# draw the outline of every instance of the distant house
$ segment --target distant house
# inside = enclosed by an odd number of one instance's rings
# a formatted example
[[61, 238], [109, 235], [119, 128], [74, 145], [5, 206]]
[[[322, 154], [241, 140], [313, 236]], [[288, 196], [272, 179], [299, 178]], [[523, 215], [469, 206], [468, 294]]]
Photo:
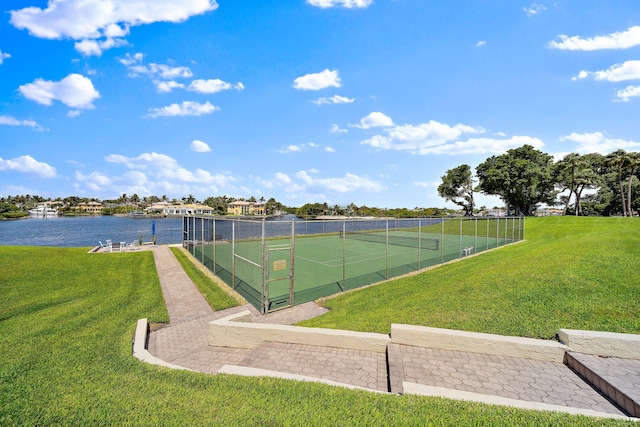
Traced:
[[167, 202], [159, 202], [145, 209], [148, 213], [160, 213], [164, 215], [213, 215], [213, 208], [200, 204], [174, 204]]
[[491, 217], [505, 217], [506, 215], [506, 211], [502, 209], [488, 209], [485, 214], [486, 216]]
[[265, 215], [265, 207], [264, 203], [255, 202], [239, 201], [236, 201], [228, 203], [227, 208], [227, 213], [234, 215]]
[[548, 208], [544, 209], [540, 209], [536, 210], [535, 215], [536, 216], [562, 216], [563, 214], [563, 210], [561, 209], [555, 209]]
[[104, 208], [102, 204], [98, 202], [93, 201], [91, 202], [83, 202], [79, 203], [75, 209], [81, 212], [95, 214], [100, 214], [102, 213]]

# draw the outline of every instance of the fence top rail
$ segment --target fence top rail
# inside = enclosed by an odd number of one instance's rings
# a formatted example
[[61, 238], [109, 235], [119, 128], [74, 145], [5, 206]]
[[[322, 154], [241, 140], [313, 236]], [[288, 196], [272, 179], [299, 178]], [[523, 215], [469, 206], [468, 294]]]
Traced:
[[493, 220], [516, 219], [523, 219], [523, 216], [504, 216], [500, 217], [492, 216], [481, 216], [465, 217], [461, 216], [441, 217], [396, 218], [394, 217], [352, 217], [333, 219], [310, 219], [298, 217], [294, 219], [276, 219], [273, 217], [258, 217], [254, 218], [238, 217], [230, 217], [210, 215], [189, 215], [184, 218], [192, 218], [213, 220], [220, 221], [255, 223], [260, 223], [264, 221], [268, 223], [278, 223], [305, 222], [332, 222], [336, 223], [347, 222], [354, 222], [358, 221], [363, 222], [386, 221], [415, 221], [428, 220], [432, 221], [436, 220], [440, 221], [449, 220]]

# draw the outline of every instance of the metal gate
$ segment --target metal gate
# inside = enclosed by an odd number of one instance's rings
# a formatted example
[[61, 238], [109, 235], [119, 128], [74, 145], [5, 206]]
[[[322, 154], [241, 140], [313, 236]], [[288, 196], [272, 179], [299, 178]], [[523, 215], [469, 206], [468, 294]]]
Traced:
[[284, 308], [290, 307], [294, 305], [294, 252], [292, 247], [288, 245], [286, 246], [275, 246], [267, 247], [266, 254], [265, 285], [265, 290], [264, 295], [266, 312], [269, 312]]

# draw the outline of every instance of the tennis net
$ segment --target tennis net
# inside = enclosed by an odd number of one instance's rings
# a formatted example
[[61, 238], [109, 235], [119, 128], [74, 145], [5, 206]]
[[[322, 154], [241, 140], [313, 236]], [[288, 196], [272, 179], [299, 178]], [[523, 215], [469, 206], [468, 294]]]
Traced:
[[340, 231], [340, 237], [342, 238], [385, 244], [415, 248], [419, 248], [429, 250], [439, 250], [439, 239], [431, 238], [422, 238], [405, 236], [389, 235], [384, 232], [345, 231]]

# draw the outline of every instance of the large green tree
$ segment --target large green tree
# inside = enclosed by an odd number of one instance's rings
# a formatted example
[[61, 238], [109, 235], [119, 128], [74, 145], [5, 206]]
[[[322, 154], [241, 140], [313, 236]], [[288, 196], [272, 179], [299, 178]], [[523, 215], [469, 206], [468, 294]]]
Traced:
[[462, 207], [466, 216], [473, 216], [474, 202], [473, 196], [474, 190], [473, 175], [470, 165], [464, 164], [449, 170], [448, 169], [445, 175], [441, 177], [442, 181], [437, 190], [440, 196], [446, 200], [454, 203]]
[[476, 168], [479, 184], [478, 188], [483, 194], [499, 196], [514, 214], [532, 215], [539, 203], [555, 204], [556, 193], [553, 176], [553, 163], [552, 156], [542, 152], [529, 145], [525, 145], [519, 148], [508, 150], [506, 154], [490, 157]]
[[600, 154], [595, 153], [583, 155], [582, 156], [576, 153], [570, 153], [554, 165], [554, 178], [562, 193], [569, 189], [569, 194], [564, 200], [565, 204], [563, 214], [566, 215], [573, 195], [575, 195], [574, 209], [573, 210], [575, 215], [584, 215], [582, 204], [583, 195], [584, 190], [594, 190], [604, 184], [601, 176], [604, 159]]

